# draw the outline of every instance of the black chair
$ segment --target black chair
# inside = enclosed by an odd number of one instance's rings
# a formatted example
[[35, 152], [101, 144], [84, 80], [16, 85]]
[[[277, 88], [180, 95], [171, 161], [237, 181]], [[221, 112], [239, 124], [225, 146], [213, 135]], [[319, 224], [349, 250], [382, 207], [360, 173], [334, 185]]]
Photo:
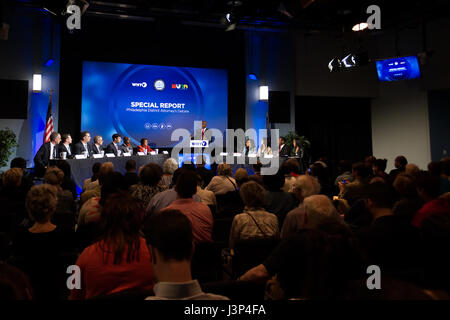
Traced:
[[254, 239], [241, 240], [236, 243], [234, 249], [234, 255], [232, 259], [232, 270], [233, 278], [237, 278], [243, 274], [250, 269], [264, 262], [264, 261], [271, 253], [277, 246], [280, 240], [277, 238], [259, 238]]
[[224, 248], [228, 247], [229, 237], [230, 232], [233, 219], [232, 217], [226, 217], [222, 218], [215, 218], [214, 221], [212, 236], [214, 242], [219, 244]]
[[191, 269], [193, 278], [198, 280], [200, 283], [212, 281], [216, 281], [221, 279], [222, 264], [221, 255], [222, 245], [215, 243], [209, 243], [206, 242], [202, 243], [197, 243], [195, 246], [195, 250], [192, 258], [191, 265]]

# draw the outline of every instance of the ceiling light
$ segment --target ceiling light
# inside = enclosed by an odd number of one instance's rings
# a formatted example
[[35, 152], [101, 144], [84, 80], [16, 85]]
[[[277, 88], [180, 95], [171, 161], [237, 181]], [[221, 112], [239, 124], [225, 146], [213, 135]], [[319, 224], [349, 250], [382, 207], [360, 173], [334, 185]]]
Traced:
[[368, 23], [364, 22], [363, 23], [355, 24], [357, 25], [353, 26], [352, 30], [355, 32], [363, 31], [364, 30], [368, 28]]

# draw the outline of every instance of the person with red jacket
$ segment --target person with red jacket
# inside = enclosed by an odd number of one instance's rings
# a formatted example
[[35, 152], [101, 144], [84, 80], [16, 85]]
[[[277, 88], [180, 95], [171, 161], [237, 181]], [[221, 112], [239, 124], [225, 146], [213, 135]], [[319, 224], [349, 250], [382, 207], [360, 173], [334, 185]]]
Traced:
[[150, 152], [155, 151], [149, 147], [148, 144], [148, 139], [146, 138], [142, 138], [141, 141], [141, 145], [139, 145], [137, 151], [140, 152], [144, 152], [145, 154], [149, 154]]

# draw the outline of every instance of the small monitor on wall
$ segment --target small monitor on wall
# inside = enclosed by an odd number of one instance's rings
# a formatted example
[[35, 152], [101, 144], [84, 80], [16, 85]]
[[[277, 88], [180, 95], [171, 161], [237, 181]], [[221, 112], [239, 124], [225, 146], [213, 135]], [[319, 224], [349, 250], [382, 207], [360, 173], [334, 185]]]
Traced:
[[421, 74], [419, 63], [417, 56], [408, 56], [395, 58], [390, 59], [380, 60], [376, 62], [378, 76], [379, 80], [385, 82], [405, 80], [420, 78]]

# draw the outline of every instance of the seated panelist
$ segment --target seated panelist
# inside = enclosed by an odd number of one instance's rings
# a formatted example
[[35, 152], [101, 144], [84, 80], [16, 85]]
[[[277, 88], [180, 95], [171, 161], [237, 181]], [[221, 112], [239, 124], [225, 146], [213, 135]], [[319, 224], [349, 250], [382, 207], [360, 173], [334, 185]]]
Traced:
[[95, 154], [101, 154], [104, 149], [102, 145], [103, 144], [103, 140], [102, 136], [95, 136], [94, 139], [94, 143], [92, 147], [94, 155]]
[[112, 137], [113, 142], [107, 145], [105, 153], [112, 153], [116, 156], [120, 156], [122, 153], [122, 151], [120, 149], [120, 145], [119, 145], [122, 139], [120, 135], [118, 133], [114, 133]]
[[148, 140], [147, 138], [143, 138], [141, 139], [141, 143], [138, 147], [138, 152], [144, 152], [144, 154], [148, 154], [153, 151], [148, 145]]
[[124, 137], [123, 139], [123, 143], [120, 147], [120, 150], [122, 151], [122, 155], [124, 153], [130, 153], [132, 156], [133, 152], [133, 147], [131, 143], [131, 141], [129, 137]]
[[71, 135], [66, 133], [67, 134], [63, 134], [61, 138], [61, 142], [59, 145], [58, 155], [61, 156], [62, 152], [66, 152], [66, 158], [71, 158], [73, 153], [72, 149], [70, 145], [72, 142], [72, 140]]
[[80, 141], [74, 145], [73, 150], [73, 154], [76, 155], [81, 155], [87, 153], [88, 157], [92, 156], [93, 152], [92, 146], [89, 143], [91, 139], [90, 133], [88, 131], [84, 131], [80, 133]]

